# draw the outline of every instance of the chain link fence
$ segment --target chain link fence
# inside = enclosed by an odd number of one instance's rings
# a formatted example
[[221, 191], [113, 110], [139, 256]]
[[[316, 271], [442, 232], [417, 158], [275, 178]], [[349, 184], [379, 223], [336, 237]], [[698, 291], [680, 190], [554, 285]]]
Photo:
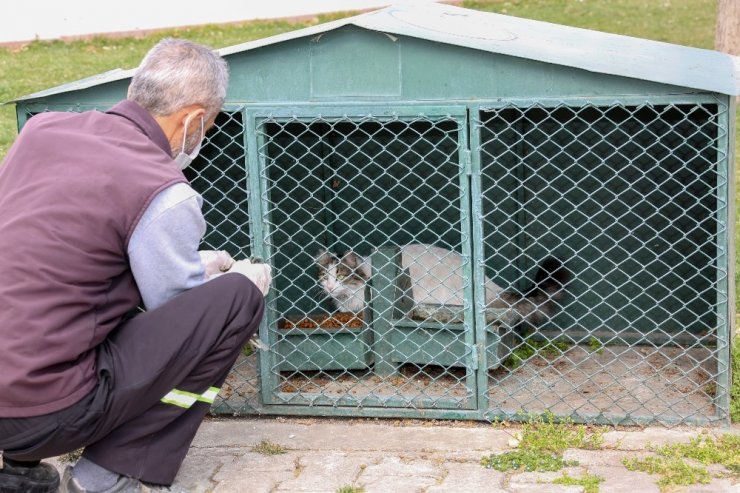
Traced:
[[538, 258], [551, 253], [566, 259], [573, 276], [561, 311], [536, 332], [513, 347], [518, 368], [491, 376], [489, 390], [490, 415], [551, 410], [559, 415], [576, 415], [583, 419], [616, 422], [623, 420], [676, 422], [726, 418], [726, 411], [715, 406], [728, 398], [728, 313], [727, 221], [727, 172], [718, 165], [727, 155], [718, 143], [727, 140], [726, 109], [716, 102], [704, 104], [569, 105], [508, 105], [480, 109], [476, 119], [481, 157], [482, 259], [491, 275], [526, 285], [523, 275]]
[[204, 198], [204, 212], [209, 228], [202, 248], [226, 249], [237, 258], [257, 256], [274, 267], [274, 279], [258, 341], [244, 349], [214, 406], [214, 412], [241, 415], [260, 413], [495, 419], [517, 419], [547, 412], [589, 423], [698, 423], [727, 421], [729, 405], [730, 303], [728, 208], [732, 168], [728, 163], [730, 116], [725, 103], [698, 95], [681, 102], [662, 100], [492, 102], [488, 104], [445, 106], [263, 108], [231, 105], [219, 115], [199, 157], [185, 173]]

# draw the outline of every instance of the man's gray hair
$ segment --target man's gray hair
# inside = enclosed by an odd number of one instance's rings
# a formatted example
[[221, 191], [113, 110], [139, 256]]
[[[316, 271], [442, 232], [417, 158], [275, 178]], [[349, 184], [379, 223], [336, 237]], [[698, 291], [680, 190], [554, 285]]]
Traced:
[[222, 57], [207, 47], [182, 39], [167, 38], [162, 40], [149, 51], [136, 70], [128, 91], [128, 99], [135, 101], [150, 112], [154, 116], [168, 116], [189, 105], [198, 104], [205, 108], [207, 117], [213, 117], [221, 108], [225, 99], [228, 82], [228, 66]]

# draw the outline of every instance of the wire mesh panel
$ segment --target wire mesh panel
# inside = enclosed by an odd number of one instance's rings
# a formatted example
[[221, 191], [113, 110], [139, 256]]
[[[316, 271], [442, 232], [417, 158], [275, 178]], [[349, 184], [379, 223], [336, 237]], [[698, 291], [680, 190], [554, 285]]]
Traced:
[[199, 155], [185, 173], [193, 188], [199, 192], [203, 198], [203, 212], [208, 226], [207, 235], [203, 240], [203, 249], [226, 249], [236, 258], [250, 255], [251, 251], [250, 224], [248, 211], [246, 155], [244, 140], [244, 123], [241, 109], [220, 112], [212, 128], [207, 135]]
[[[235, 259], [249, 258], [253, 249], [251, 236], [250, 217], [248, 209], [247, 166], [243, 109], [233, 108], [221, 112], [216, 119], [214, 125], [207, 135], [199, 155], [185, 173], [193, 188], [200, 193], [203, 199], [202, 210], [208, 226], [201, 249], [227, 250]], [[226, 381], [214, 405], [214, 409], [221, 413], [253, 414], [261, 408], [259, 393], [259, 375], [256, 355], [252, 346], [248, 344], [238, 359]]]
[[726, 235], [726, 175], [718, 165], [727, 130], [719, 124], [728, 109], [714, 101], [700, 104], [522, 105], [508, 104], [476, 110], [475, 125], [480, 170], [481, 272], [504, 285], [522, 289], [533, 284], [537, 266], [548, 258], [561, 259], [570, 276], [559, 310], [540, 326], [512, 329], [505, 365], [488, 375], [488, 417], [550, 411], [560, 415], [610, 422], [655, 421], [677, 422], [726, 419], [726, 411], [714, 405], [727, 398], [727, 360], [721, 356], [728, 353], [727, 265], [719, 239]]
[[[444, 111], [376, 116], [366, 113], [335, 117], [325, 116], [272, 115], [255, 119], [263, 184], [264, 255], [277, 268], [269, 301], [265, 339], [270, 349], [263, 354], [263, 396], [269, 404], [365, 407], [474, 408], [476, 404], [473, 352], [472, 316], [466, 319], [464, 311], [471, 309], [472, 290], [470, 254], [468, 184], [460, 156], [466, 139], [464, 110]], [[418, 270], [431, 276], [420, 289], [412, 292], [410, 280]], [[424, 300], [437, 311], [420, 316], [409, 299]], [[437, 287], [458, 281], [458, 290], [439, 292]], [[445, 310], [450, 317], [440, 320], [439, 313]], [[453, 262], [458, 269], [441, 268]]]

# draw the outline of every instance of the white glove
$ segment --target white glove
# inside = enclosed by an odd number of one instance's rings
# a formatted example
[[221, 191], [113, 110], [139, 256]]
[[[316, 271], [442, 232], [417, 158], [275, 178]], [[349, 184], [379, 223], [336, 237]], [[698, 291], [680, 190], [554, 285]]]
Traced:
[[265, 296], [266, 296], [269, 290], [271, 281], [271, 268], [268, 264], [260, 263], [253, 264], [248, 260], [240, 260], [234, 262], [228, 272], [236, 272], [245, 276], [256, 285]]
[[202, 263], [205, 269], [206, 279], [211, 279], [229, 270], [235, 262], [228, 252], [224, 251], [203, 250], [198, 252]]

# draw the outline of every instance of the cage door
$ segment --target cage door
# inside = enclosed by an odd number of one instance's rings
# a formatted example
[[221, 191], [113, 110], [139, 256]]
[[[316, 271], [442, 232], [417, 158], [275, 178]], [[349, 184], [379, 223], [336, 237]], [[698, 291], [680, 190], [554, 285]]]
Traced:
[[[279, 406], [299, 405], [366, 408], [475, 409], [476, 356], [472, 326], [469, 186], [464, 157], [467, 148], [466, 111], [461, 107], [382, 107], [317, 108], [254, 111], [249, 117], [254, 126], [261, 184], [259, 203], [264, 230], [255, 230], [256, 251], [275, 268], [274, 288], [270, 296], [262, 338], [270, 348], [262, 354], [262, 391], [265, 404]], [[411, 274], [421, 271], [435, 273], [421, 282]], [[439, 287], [454, 284], [456, 291], [443, 296]]]

